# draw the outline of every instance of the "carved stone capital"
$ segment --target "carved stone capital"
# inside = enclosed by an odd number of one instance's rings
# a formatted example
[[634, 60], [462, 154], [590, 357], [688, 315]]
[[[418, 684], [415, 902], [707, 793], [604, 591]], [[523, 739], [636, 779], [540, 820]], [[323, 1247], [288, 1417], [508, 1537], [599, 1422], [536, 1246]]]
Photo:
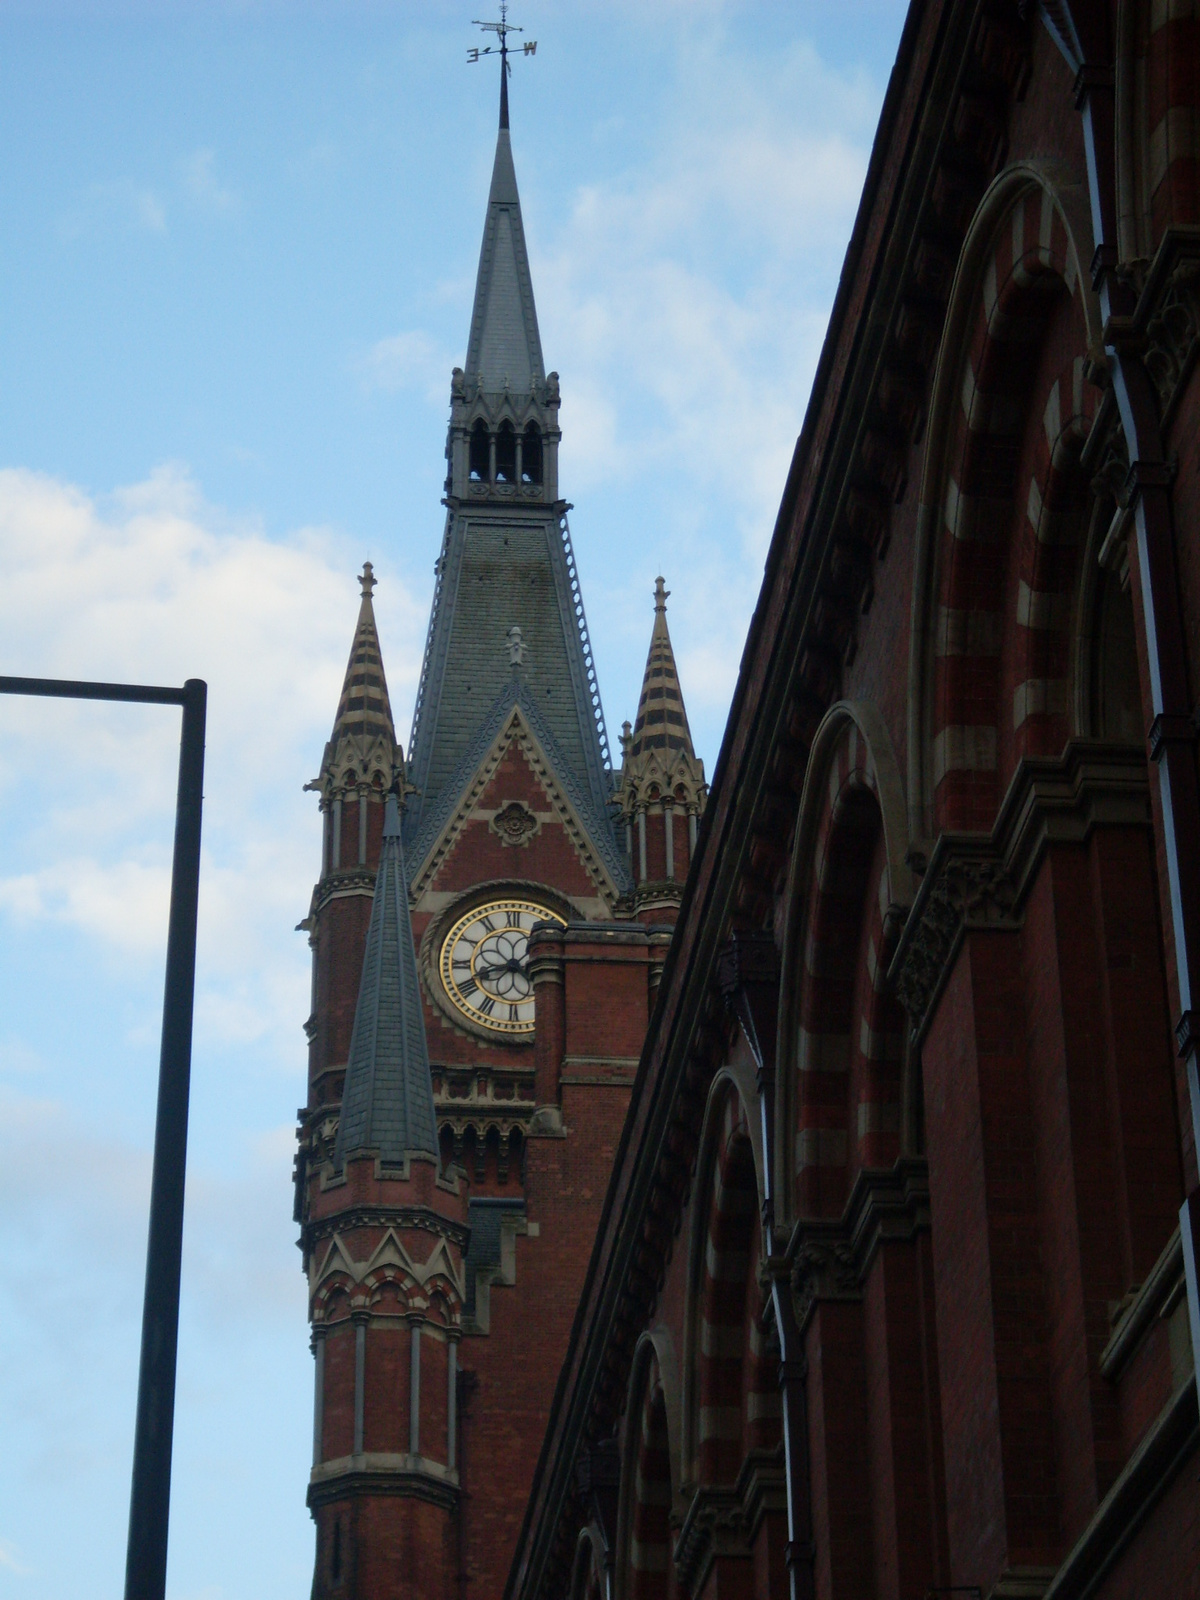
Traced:
[[910, 1017], [913, 1037], [919, 1042], [927, 1029], [940, 993], [967, 930], [1015, 929], [1021, 925], [1023, 904], [1047, 849], [1054, 844], [1083, 843], [1097, 825], [1144, 827], [1150, 822], [1145, 760], [1139, 749], [1083, 739], [1070, 741], [1059, 759], [1027, 758], [1017, 767], [990, 835], [942, 835], [938, 841], [889, 970], [889, 979]]
[[835, 1220], [800, 1220], [794, 1229], [786, 1257], [790, 1266], [794, 1316], [801, 1334], [818, 1302], [859, 1301], [878, 1249], [885, 1243], [909, 1240], [930, 1227], [928, 1176], [925, 1160], [906, 1156], [887, 1169], [861, 1169], [841, 1216]]
[[785, 1516], [787, 1503], [786, 1477], [781, 1446], [773, 1450], [756, 1449], [748, 1452], [733, 1487], [703, 1487], [694, 1495], [676, 1541], [674, 1560], [684, 1593], [699, 1594], [706, 1584], [713, 1561], [722, 1557], [749, 1561], [763, 1517], [770, 1513]]
[[958, 951], [965, 929], [1016, 926], [1015, 888], [991, 839], [943, 835], [937, 844], [896, 953], [891, 973], [897, 994], [911, 1018], [915, 1036], [922, 1036], [930, 1019], [933, 1006]]

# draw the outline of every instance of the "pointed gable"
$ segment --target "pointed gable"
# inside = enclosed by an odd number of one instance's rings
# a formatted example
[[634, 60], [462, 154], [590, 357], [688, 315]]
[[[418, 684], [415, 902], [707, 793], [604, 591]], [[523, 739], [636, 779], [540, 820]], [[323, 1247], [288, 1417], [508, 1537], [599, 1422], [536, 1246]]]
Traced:
[[409, 906], [398, 805], [394, 795], [388, 795], [383, 850], [374, 896], [345, 1080], [335, 1154], [337, 1165], [358, 1154], [375, 1153], [384, 1165], [400, 1165], [409, 1153], [438, 1154], [433, 1092]]
[[413, 893], [418, 895], [428, 888], [476, 810], [483, 804], [486, 792], [511, 746], [519, 746], [533, 776], [568, 835], [586, 873], [603, 898], [613, 901], [631, 886], [627, 861], [617, 846], [609, 816], [592, 805], [589, 793], [574, 782], [569, 769], [527, 686], [515, 679], [507, 691], [495, 701], [452, 781], [447, 784], [439, 805], [424, 812], [410, 842]]

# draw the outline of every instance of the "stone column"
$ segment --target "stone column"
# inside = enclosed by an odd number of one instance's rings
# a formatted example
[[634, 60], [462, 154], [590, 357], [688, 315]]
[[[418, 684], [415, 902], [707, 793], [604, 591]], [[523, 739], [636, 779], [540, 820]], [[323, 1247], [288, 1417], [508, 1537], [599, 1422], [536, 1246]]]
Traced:
[[415, 1320], [410, 1324], [411, 1334], [410, 1402], [409, 1453], [413, 1458], [420, 1455], [420, 1373], [421, 1323]]
[[528, 970], [534, 988], [536, 1007], [536, 1027], [534, 1039], [535, 1097], [538, 1105], [557, 1104], [559, 1074], [565, 1050], [565, 1002], [562, 930], [551, 924], [534, 930], [529, 942]]
[[323, 1458], [324, 1385], [325, 1329], [321, 1327], [313, 1329], [312, 1338], [312, 1345], [315, 1361], [314, 1423], [313, 1435], [313, 1467], [319, 1466]]
[[354, 1410], [353, 1454], [359, 1455], [363, 1452], [365, 1389], [365, 1353], [368, 1315], [364, 1312], [354, 1314], [355, 1345]]
[[448, 1382], [447, 1399], [447, 1467], [450, 1472], [457, 1471], [457, 1353], [458, 1341], [456, 1337], [448, 1335], [447, 1344], [447, 1378]]

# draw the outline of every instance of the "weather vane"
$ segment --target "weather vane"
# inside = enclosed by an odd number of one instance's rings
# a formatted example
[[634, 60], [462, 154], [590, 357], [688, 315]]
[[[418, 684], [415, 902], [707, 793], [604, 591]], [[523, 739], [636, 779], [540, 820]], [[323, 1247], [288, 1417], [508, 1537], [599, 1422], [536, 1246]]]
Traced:
[[[524, 33], [522, 29], [507, 22], [507, 0], [500, 0], [500, 21], [490, 21], [474, 20], [474, 25], [486, 32], [497, 35], [497, 44], [480, 47], [473, 47], [468, 50], [468, 61], [472, 63], [487, 55], [499, 54], [501, 58], [502, 84], [506, 100], [506, 81], [511, 68], [508, 59], [509, 53], [517, 48], [508, 44], [508, 35]], [[537, 40], [528, 40], [521, 43], [521, 53], [531, 57], [536, 54]]]

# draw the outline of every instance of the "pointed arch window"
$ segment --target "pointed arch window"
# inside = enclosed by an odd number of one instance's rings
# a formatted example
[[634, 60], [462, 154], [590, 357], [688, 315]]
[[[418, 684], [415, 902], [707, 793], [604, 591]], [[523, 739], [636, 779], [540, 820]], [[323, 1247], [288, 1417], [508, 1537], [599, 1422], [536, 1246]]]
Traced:
[[487, 429], [481, 418], [476, 421], [471, 431], [469, 441], [469, 476], [472, 481], [485, 482], [489, 476], [489, 441]]
[[538, 486], [543, 484], [543, 454], [541, 433], [536, 422], [530, 421], [525, 428], [522, 443], [522, 469], [521, 478], [523, 483]]
[[505, 419], [500, 425], [496, 438], [495, 476], [498, 483], [515, 484], [517, 477], [517, 444], [516, 435], [512, 423]]

